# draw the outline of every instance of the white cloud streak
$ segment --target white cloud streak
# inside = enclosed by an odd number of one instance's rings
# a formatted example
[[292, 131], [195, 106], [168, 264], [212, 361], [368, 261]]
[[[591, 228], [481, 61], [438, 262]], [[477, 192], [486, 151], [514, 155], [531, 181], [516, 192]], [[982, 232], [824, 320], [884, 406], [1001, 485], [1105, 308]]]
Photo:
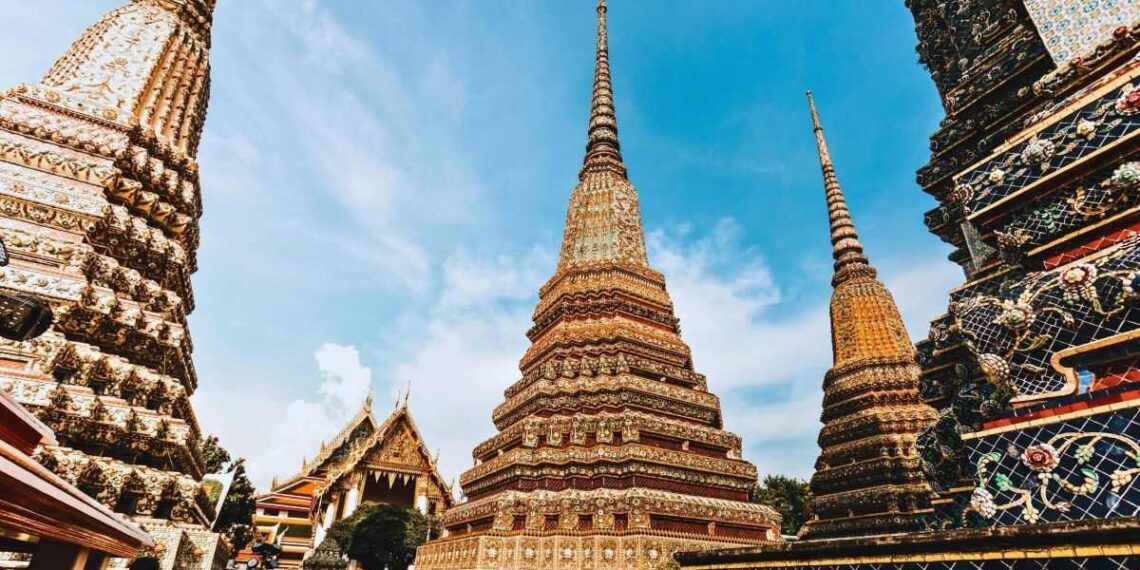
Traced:
[[[762, 473], [784, 473], [803, 477], [809, 475], [818, 450], [814, 438], [818, 435], [822, 377], [831, 361], [827, 298], [787, 299], [758, 250], [741, 245], [737, 223], [727, 218], [702, 236], [683, 226], [649, 233], [651, 261], [664, 272], [698, 370], [709, 375], [710, 389], [721, 397], [727, 427], [744, 436], [749, 457], [756, 462]], [[445, 261], [445, 286], [422, 334], [382, 349], [396, 360], [389, 377], [413, 380], [412, 408], [430, 444], [441, 449], [441, 466], [447, 476], [455, 476], [471, 465], [470, 449], [495, 431], [489, 421], [491, 410], [502, 401], [502, 390], [518, 378], [518, 360], [528, 345], [523, 333], [530, 325], [529, 315], [535, 301], [534, 293], [551, 270], [554, 259], [539, 249], [519, 254], [478, 257], [456, 255]], [[886, 265], [907, 269], [884, 275], [916, 337], [925, 335], [925, 321], [944, 309], [944, 291], [959, 278], [949, 263], [888, 259]]]
[[284, 478], [298, 472], [303, 458], [314, 458], [319, 449], [321, 441], [331, 439], [360, 408], [371, 384], [372, 371], [361, 363], [359, 351], [354, 347], [325, 342], [315, 350], [314, 357], [319, 381], [313, 392], [319, 397], [312, 399], [282, 400], [272, 383], [258, 384], [235, 383], [226, 386], [216, 383], [199, 390], [194, 397], [194, 405], [210, 431], [221, 434], [223, 445], [238, 455], [243, 455], [252, 478], [260, 488], [267, 488], [270, 478], [277, 476]]

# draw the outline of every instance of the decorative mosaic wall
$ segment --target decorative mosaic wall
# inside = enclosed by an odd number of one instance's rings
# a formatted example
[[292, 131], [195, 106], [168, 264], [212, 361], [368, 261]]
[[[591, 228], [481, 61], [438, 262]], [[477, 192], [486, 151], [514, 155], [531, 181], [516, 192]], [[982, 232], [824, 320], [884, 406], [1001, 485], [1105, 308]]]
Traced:
[[1037, 28], [1039, 34], [1052, 58], [1058, 65], [1068, 62], [1075, 57], [1087, 55], [1099, 44], [1112, 36], [1113, 30], [1123, 25], [1129, 25], [1140, 19], [1140, 4], [1132, 0], [1024, 0], [1024, 4]]
[[935, 337], [948, 336], [940, 327], [952, 327], [977, 356], [982, 371], [994, 384], [1009, 385], [1018, 402], [1069, 394], [1077, 391], [1077, 379], [1068, 377], [1054, 368], [1050, 360], [1060, 350], [1140, 328], [1140, 313], [1136, 305], [1140, 282], [1140, 239], [1132, 238], [1112, 252], [1087, 263], [1072, 264], [1052, 271], [1032, 273], [1021, 279], [1010, 279], [997, 288], [990, 281], [955, 293], [951, 307], [952, 323], [935, 323]]
[[974, 470], [976, 487], [970, 500], [970, 509], [989, 524], [1006, 525], [1105, 518], [1140, 515], [1140, 405], [1105, 413], [1085, 416], [1041, 426], [1002, 431], [971, 440], [967, 443], [969, 461]]
[[[1036, 183], [1048, 176], [1112, 145], [1120, 145], [1122, 140], [1131, 138], [1134, 132], [1140, 129], [1140, 88], [1133, 81], [1108, 92], [1029, 137], [981, 162], [955, 177], [957, 184], [947, 199], [948, 206], [962, 206], [965, 214], [971, 216]], [[1118, 193], [1135, 189], [1136, 179], [1123, 176], [1113, 183]]]

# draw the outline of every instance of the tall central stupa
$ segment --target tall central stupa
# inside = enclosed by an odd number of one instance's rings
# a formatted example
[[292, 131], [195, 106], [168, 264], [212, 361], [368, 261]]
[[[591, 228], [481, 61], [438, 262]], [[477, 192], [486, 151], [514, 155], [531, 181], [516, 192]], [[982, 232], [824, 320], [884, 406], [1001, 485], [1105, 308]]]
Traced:
[[668, 563], [673, 552], [779, 542], [780, 516], [768, 507], [747, 501], [756, 480], [756, 467], [741, 459], [741, 438], [722, 429], [719, 399], [707, 391], [705, 377], [694, 370], [689, 347], [683, 342], [663, 275], [648, 265], [637, 192], [628, 179], [620, 148], [609, 67], [605, 0], [599, 1], [596, 65], [585, 159], [569, 204], [560, 256], [555, 273], [541, 289], [528, 336], [532, 343], [520, 362], [522, 377], [505, 391], [506, 400], [492, 412], [499, 433], [474, 449], [475, 467], [463, 474], [460, 482], [468, 501], [443, 514], [444, 537], [419, 549], [417, 569], [606, 568], [652, 568]]

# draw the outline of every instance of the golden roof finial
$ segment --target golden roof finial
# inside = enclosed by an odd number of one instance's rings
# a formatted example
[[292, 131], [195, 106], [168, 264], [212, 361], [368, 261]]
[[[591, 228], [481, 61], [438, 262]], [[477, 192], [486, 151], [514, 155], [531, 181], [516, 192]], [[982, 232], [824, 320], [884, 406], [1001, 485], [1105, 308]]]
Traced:
[[856, 266], [870, 267], [854, 225], [829, 152], [812, 93], [809, 89], [807, 95], [825, 188], [830, 224], [835, 274], [834, 282], [844, 279], [847, 274], [847, 269]]
[[597, 169], [611, 170], [624, 177], [627, 173], [621, 156], [609, 61], [606, 0], [599, 0], [597, 7], [597, 34], [595, 71], [585, 159], [580, 176], [584, 176], [588, 170]]

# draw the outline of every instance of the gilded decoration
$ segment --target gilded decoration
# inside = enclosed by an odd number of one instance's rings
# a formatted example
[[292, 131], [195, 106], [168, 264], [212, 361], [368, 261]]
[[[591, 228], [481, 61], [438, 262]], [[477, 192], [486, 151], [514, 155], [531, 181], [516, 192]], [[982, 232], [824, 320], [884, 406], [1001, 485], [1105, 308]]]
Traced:
[[55, 326], [41, 338], [24, 343], [0, 342], [0, 356], [12, 363], [0, 373], [0, 385], [56, 431], [60, 444], [41, 453], [44, 464], [117, 511], [133, 518], [158, 537], [164, 567], [203, 570], [224, 564], [226, 549], [207, 529], [213, 514], [197, 484], [204, 468], [196, 442], [200, 434], [189, 399], [197, 384], [185, 318], [194, 308], [189, 276], [194, 271], [201, 203], [195, 154], [204, 122], [209, 90], [209, 32], [215, 0], [131, 0], [90, 26], [37, 84], [20, 85], [0, 94], [0, 216], [0, 234], [11, 250], [12, 264], [0, 271], [0, 287], [47, 300], [55, 314]]
[[915, 445], [916, 434], [935, 420], [935, 412], [923, 404], [918, 392], [918, 380], [921, 372], [899, 311], [886, 287], [876, 279], [876, 273], [865, 255], [834, 168], [811, 92], [807, 93], [821, 165], [830, 225], [834, 270], [831, 309], [833, 365], [824, 378], [823, 426], [818, 439], [821, 450], [811, 482], [813, 516], [800, 532], [802, 538], [812, 539], [905, 532], [921, 529], [921, 517], [930, 511], [931, 491], [924, 478]]
[[1077, 388], [1075, 383], [1051, 363], [1053, 354], [1078, 338], [1087, 342], [1136, 327], [1135, 300], [1125, 289], [1132, 281], [1135, 272], [1140, 269], [1140, 254], [1137, 250], [1138, 239], [1133, 238], [1114, 247], [1090, 262], [1076, 262], [1051, 271], [1033, 274], [1020, 281], [1010, 283], [998, 294], [982, 293], [957, 297], [951, 307], [954, 330], [977, 359], [988, 381], [1011, 394], [1015, 401], [1027, 401], [1073, 393]]
[[1140, 508], [1140, 432], [1137, 428], [1140, 409], [1132, 399], [1130, 407], [1114, 410], [1106, 408], [1099, 413], [1086, 412], [1076, 417], [1019, 430], [984, 433], [970, 439], [968, 453], [975, 485], [967, 507], [977, 524], [1004, 525], [1134, 516]]
[[663, 411], [692, 410], [689, 414], [699, 414], [711, 419], [719, 417], [719, 399], [713, 394], [677, 386], [627, 373], [621, 375], [619, 367], [617, 375], [601, 375], [592, 377], [560, 378], [554, 380], [540, 379], [514, 395], [494, 409], [492, 417], [497, 425], [508, 426], [531, 414], [535, 408], [542, 407], [560, 409], [570, 409], [578, 398], [589, 396], [600, 404], [630, 399], [639, 399]]
[[1126, 0], [1024, 0], [1024, 4], [1053, 60], [1059, 65], [1086, 55], [1122, 26], [1130, 26], [1140, 20], [1140, 6]]
[[719, 398], [707, 392], [705, 378], [693, 369], [689, 346], [683, 341], [663, 276], [648, 265], [638, 197], [622, 161], [609, 65], [605, 1], [599, 2], [595, 77], [585, 156], [579, 182], [570, 196], [559, 261], [554, 274], [541, 288], [528, 337], [532, 343], [520, 362], [522, 377], [505, 391], [505, 400], [491, 414], [499, 433], [474, 449], [476, 464], [459, 479], [468, 501], [443, 514], [444, 537], [420, 547], [417, 568], [646, 568], [666, 565], [674, 551], [778, 542], [779, 515], [767, 507], [746, 501], [756, 479], [756, 467], [740, 459], [740, 438], [722, 430]]
[[[1002, 57], [971, 59], [976, 71], [959, 82], [989, 82], [986, 106], [947, 106], [947, 116], [932, 140], [931, 162], [920, 170], [919, 182], [942, 203], [926, 217], [929, 228], [959, 250], [950, 257], [965, 268], [968, 282], [953, 291], [947, 313], [933, 322], [929, 338], [920, 345], [924, 371], [923, 393], [942, 408], [938, 422], [918, 438], [924, 466], [940, 500], [929, 526], [1014, 525], [1110, 516], [1108, 510], [1092, 508], [1093, 498], [1106, 490], [1112, 473], [1079, 464], [1076, 449], [1125, 449], [1102, 439], [1089, 448], [1079, 433], [1119, 433], [1129, 425], [1117, 416], [1112, 426], [1094, 423], [1064, 433], [1041, 433], [1044, 418], [1062, 414], [1070, 399], [1096, 396], [1097, 391], [1134, 377], [1134, 363], [1126, 340], [1139, 324], [1133, 314], [1136, 240], [1136, 126], [1140, 61], [1136, 61], [1140, 16], [1134, 3], [1096, 0], [1064, 2], [1036, 1], [1015, 2], [1010, 17], [1032, 33], [1027, 41], [992, 38], [987, 48], [994, 54], [1027, 54], [1019, 71], [1002, 64]], [[921, 51], [956, 47], [934, 31], [975, 21], [989, 8], [977, 3], [937, 3], [913, 2]], [[1039, 44], [1049, 52], [1048, 66], [1033, 63]]]
[[[308, 548], [316, 547], [304, 562], [304, 568], [343, 568], [344, 554], [333, 540], [325, 538], [334, 523], [352, 516], [363, 503], [382, 502], [417, 509], [428, 515], [436, 515], [453, 505], [453, 491], [438, 472], [438, 458], [431, 454], [408, 408], [406, 395], [392, 413], [381, 423], [372, 415], [372, 397], [371, 392], [357, 413], [329, 443], [323, 442], [316, 460], [303, 462], [301, 472], [289, 480], [297, 481], [302, 477], [312, 481], [314, 486], [307, 505], [313, 532]], [[275, 521], [266, 521], [271, 527]]]
[[475, 457], [482, 458], [517, 441], [524, 447], [532, 448], [550, 444], [552, 439], [549, 435], [568, 433], [568, 442], [583, 443], [591, 437], [600, 442], [612, 442], [616, 432], [623, 437], [635, 433], [650, 432], [681, 440], [705, 444], [713, 447], [726, 449], [726, 457], [739, 457], [741, 442], [739, 436], [717, 429], [639, 412], [601, 413], [594, 415], [535, 417], [514, 424], [480, 445], [472, 452]]
[[[1122, 105], [1135, 90], [1132, 84], [1126, 82], [1069, 113], [1058, 117], [1041, 129], [964, 172], [955, 179], [966, 213], [972, 215], [1032, 185], [1048, 175], [1106, 147], [1119, 149], [1124, 144], [1134, 147], [1131, 136], [1140, 125], [1140, 114], [1128, 112], [1128, 105]], [[1140, 67], [1129, 76], [1140, 76]]]
[[[434, 501], [451, 504], [451, 490], [438, 471], [437, 458], [430, 453], [404, 402], [384, 422], [365, 424], [376, 426], [366, 430], [367, 435], [356, 438], [342, 434], [334, 439], [334, 445], [341, 449], [335, 461], [324, 463], [324, 467], [316, 468], [321, 462], [319, 457], [305, 472], [320, 476], [324, 479], [315, 494], [315, 504], [319, 504], [324, 497], [332, 496], [334, 490], [344, 491], [370, 477], [378, 481], [382, 478], [387, 478], [390, 484], [398, 477], [424, 477], [427, 481], [424, 491]], [[349, 434], [359, 429], [361, 421], [349, 422], [347, 429]], [[330, 447], [326, 444], [322, 450], [322, 455], [327, 454]], [[365, 405], [370, 407], [372, 398], [368, 398]]]

